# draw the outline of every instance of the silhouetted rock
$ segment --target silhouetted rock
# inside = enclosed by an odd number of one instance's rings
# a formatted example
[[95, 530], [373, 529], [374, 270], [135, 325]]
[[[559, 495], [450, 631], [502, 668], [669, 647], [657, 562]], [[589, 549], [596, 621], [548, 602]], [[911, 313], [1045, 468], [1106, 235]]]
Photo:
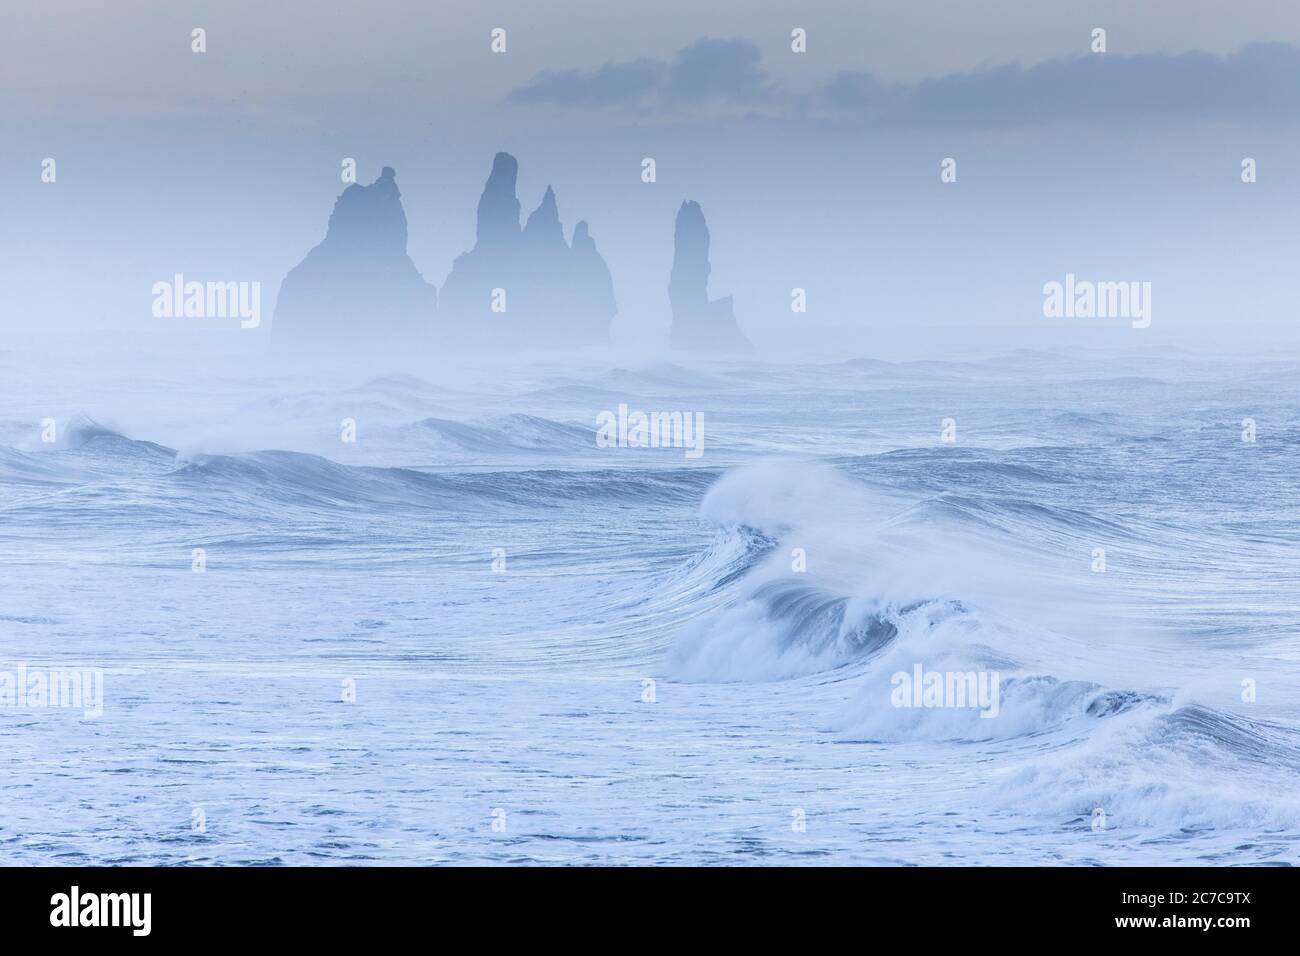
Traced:
[[585, 308], [576, 309], [573, 318], [575, 327], [586, 341], [607, 342], [610, 322], [617, 310], [611, 274], [589, 234], [586, 220], [578, 222], [574, 229], [571, 246], [572, 264], [573, 299], [586, 304]]
[[530, 215], [523, 231], [525, 243], [538, 251], [556, 250], [566, 245], [553, 189], [548, 185], [541, 203], [535, 211]]
[[283, 279], [276, 305], [272, 331], [277, 351], [287, 354], [341, 350], [401, 354], [429, 341], [438, 297], [435, 287], [424, 280], [407, 253], [407, 223], [392, 167], [384, 167], [379, 178], [369, 186], [350, 184], [337, 199], [328, 224], [326, 237]]
[[494, 350], [533, 346], [580, 346], [606, 343], [616, 307], [610, 273], [589, 235], [585, 221], [574, 230], [572, 246], [565, 239], [554, 192], [549, 186], [540, 204], [520, 229], [520, 205], [516, 197], [517, 161], [508, 154], [498, 152], [478, 206], [476, 244], [472, 250], [457, 257], [443, 287], [438, 331], [452, 340]]
[[518, 164], [515, 158], [507, 153], [502, 152], [495, 155], [492, 169], [477, 208], [477, 222], [476, 247], [508, 245], [518, 236], [521, 206], [516, 196]]
[[671, 344], [676, 350], [750, 352], [753, 347], [739, 327], [733, 313], [732, 297], [710, 301], [708, 297], [708, 282], [711, 270], [709, 259], [710, 236], [700, 205], [693, 201], [685, 201], [680, 208], [675, 223], [674, 256], [668, 291], [672, 309]]

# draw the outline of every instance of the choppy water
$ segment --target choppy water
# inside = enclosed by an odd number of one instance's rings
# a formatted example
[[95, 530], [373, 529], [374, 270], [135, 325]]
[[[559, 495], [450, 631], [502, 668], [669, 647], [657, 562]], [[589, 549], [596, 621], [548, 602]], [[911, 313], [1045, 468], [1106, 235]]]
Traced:
[[[1250, 362], [1174, 354], [1012, 355], [981, 362], [572, 366], [553, 364], [343, 378], [262, 368], [175, 371], [0, 352], [0, 669], [84, 666], [105, 671], [103, 716], [87, 720], [79, 709], [0, 706], [6, 780], [0, 790], [0, 852], [7, 863], [1189, 863], [1295, 863], [1300, 852], [1300, 361]], [[705, 454], [689, 459], [682, 449], [597, 448], [595, 416], [619, 408], [704, 413]], [[890, 676], [920, 664], [927, 670], [998, 672], [1000, 709], [893, 707]], [[342, 419], [356, 420], [357, 442], [340, 441]], [[1257, 421], [1257, 440], [1242, 441], [1242, 419]], [[58, 423], [54, 443], [41, 441], [45, 418]], [[940, 440], [945, 418], [955, 420], [955, 443]], [[207, 571], [193, 572], [193, 549], [204, 549]]]

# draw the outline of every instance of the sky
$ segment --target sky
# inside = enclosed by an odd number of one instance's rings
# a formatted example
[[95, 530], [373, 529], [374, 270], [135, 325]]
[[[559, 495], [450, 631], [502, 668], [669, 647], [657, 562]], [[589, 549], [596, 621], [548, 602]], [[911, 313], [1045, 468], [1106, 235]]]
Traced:
[[[9, 293], [0, 313], [0, 348], [40, 339], [142, 336], [151, 342], [239, 334], [238, 348], [264, 348], [271, 329], [201, 331], [151, 316], [151, 284], [179, 272], [201, 279], [261, 281], [268, 314], [281, 278], [323, 235], [344, 157], [356, 158], [363, 182], [395, 166], [410, 228], [409, 252], [426, 279], [441, 287], [455, 256], [473, 244], [474, 208], [497, 149], [520, 160], [520, 199], [526, 215], [553, 184], [566, 230], [584, 218], [615, 279], [615, 345], [647, 354], [666, 348], [673, 215], [684, 198], [700, 201], [713, 234], [712, 296], [735, 295], [737, 317], [762, 354], [919, 358], [1022, 348], [1163, 346], [1248, 352], [1300, 349], [1293, 290], [1300, 135], [1300, 8], [1270, 0], [1063, 3], [1023, 0], [868, 3], [457, 3], [167, 2], [55, 3], [8, 10], [0, 45], [0, 279]], [[1071, 274], [1100, 281], [1151, 282], [1150, 327], [1109, 319], [1044, 317], [1043, 285]], [[807, 289], [808, 312], [790, 311], [791, 289]], [[57, 160], [57, 182], [41, 182], [41, 161]], [[207, 52], [191, 52], [191, 30], [206, 30]], [[641, 182], [643, 158], [656, 159], [657, 182]], [[489, 49], [492, 29], [506, 30], [506, 53]], [[1258, 181], [1242, 183], [1241, 162], [1255, 159]], [[956, 182], [940, 181], [943, 159], [956, 159]], [[807, 31], [806, 53], [791, 51], [793, 29]], [[1091, 51], [1096, 27], [1106, 29], [1106, 52]]]

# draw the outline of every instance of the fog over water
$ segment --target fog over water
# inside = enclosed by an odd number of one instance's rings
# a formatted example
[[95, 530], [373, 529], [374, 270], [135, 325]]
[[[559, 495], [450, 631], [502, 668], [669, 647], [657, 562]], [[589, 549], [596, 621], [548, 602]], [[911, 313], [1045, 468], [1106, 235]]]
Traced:
[[666, 4], [627, 10], [581, 0], [561, 18], [531, 3], [439, 7], [385, 1], [345, 13], [307, 4], [58, 4], [14, 11], [0, 44], [0, 287], [0, 738], [19, 774], [0, 793], [0, 843], [12, 863], [1296, 864], [1300, 842], [1300, 564], [1300, 361], [1294, 290], [1300, 132], [1300, 20], [1256, 0], [1095, 4], [1087, 13], [1025, 2], [886, 5]]

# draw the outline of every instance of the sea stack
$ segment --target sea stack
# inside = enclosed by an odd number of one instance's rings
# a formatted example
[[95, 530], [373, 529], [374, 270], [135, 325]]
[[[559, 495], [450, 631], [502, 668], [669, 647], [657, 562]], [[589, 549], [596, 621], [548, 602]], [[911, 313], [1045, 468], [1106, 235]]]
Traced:
[[443, 287], [438, 334], [457, 342], [495, 351], [514, 348], [600, 345], [608, 342], [610, 325], [617, 310], [609, 271], [583, 221], [575, 227], [571, 243], [566, 241], [554, 190], [548, 186], [541, 202], [520, 228], [521, 207], [516, 195], [518, 163], [512, 155], [498, 152], [478, 205], [476, 240], [473, 249], [457, 257]]
[[696, 351], [752, 353], [752, 345], [740, 329], [733, 312], [733, 301], [731, 297], [710, 301], [708, 297], [710, 235], [701, 207], [696, 201], [684, 201], [676, 217], [674, 241], [674, 255], [668, 290], [672, 313], [670, 340], [673, 349]]
[[436, 288], [424, 280], [407, 253], [407, 222], [392, 167], [384, 167], [378, 179], [370, 185], [352, 184], [336, 199], [324, 240], [287, 274], [281, 285], [273, 321], [273, 337], [277, 353], [290, 355], [334, 351], [401, 354], [428, 343], [432, 331], [437, 300]]

